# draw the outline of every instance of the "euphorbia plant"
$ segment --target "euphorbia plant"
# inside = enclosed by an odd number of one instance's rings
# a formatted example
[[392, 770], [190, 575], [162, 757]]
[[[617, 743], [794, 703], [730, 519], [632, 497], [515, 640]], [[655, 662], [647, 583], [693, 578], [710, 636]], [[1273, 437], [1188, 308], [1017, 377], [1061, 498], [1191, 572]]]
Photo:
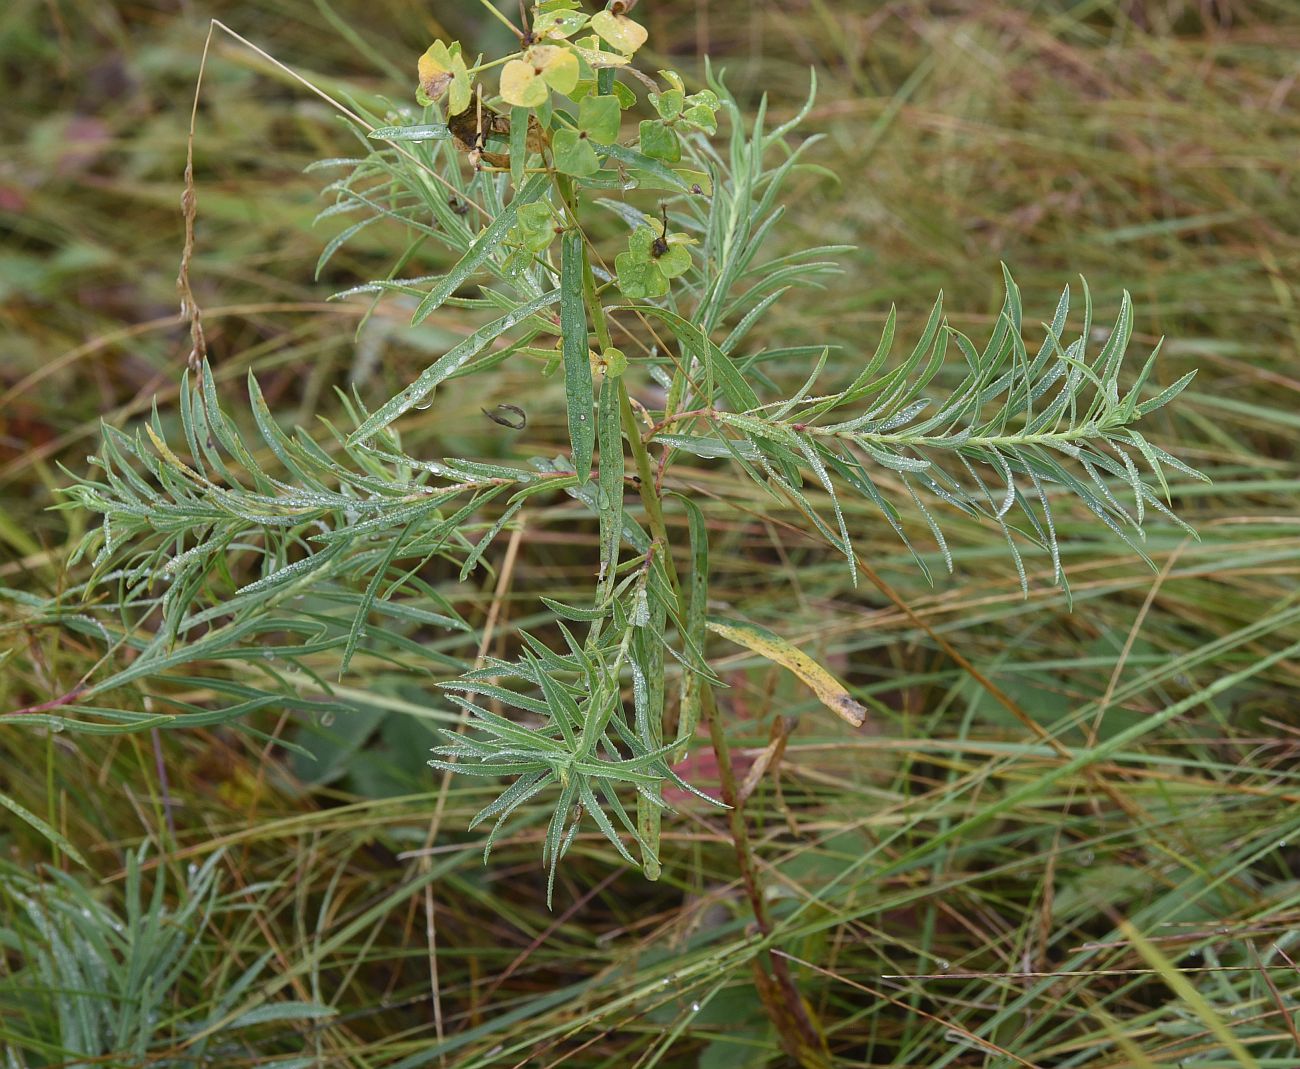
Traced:
[[[1001, 314], [982, 348], [946, 324], [937, 301], [914, 348], [894, 361], [895, 313], [871, 352], [849, 353], [850, 381], [823, 384], [830, 348], [820, 343], [757, 351], [748, 340], [771, 308], [833, 267], [831, 246], [771, 254], [783, 185], [814, 140], [787, 141], [808, 110], [768, 130], [764, 104], [747, 124], [719, 74], [697, 88], [673, 71], [644, 74], [634, 64], [647, 35], [620, 0], [590, 14], [574, 0], [542, 0], [518, 26], [484, 3], [517, 37], [514, 52], [485, 61], [456, 42], [435, 42], [418, 62], [418, 114], [352, 112], [365, 151], [332, 186], [331, 214], [360, 214], [320, 258], [375, 221], [398, 220], [414, 236], [402, 265], [430, 242], [449, 250], [452, 264], [436, 276], [376, 281], [347, 292], [414, 296], [416, 324], [447, 304], [482, 322], [391, 397], [348, 403], [353, 426], [325, 443], [282, 429], [249, 379], [260, 452], [222, 411], [208, 366], [181, 393], [184, 446], [168, 446], [159, 416], [136, 437], [108, 429], [100, 456], [106, 479], [73, 488], [79, 502], [103, 514], [94, 568], [118, 581], [124, 618], [160, 611], [160, 624], [126, 669], [88, 685], [82, 700], [142, 678], [201, 677], [228, 706], [181, 709], [212, 722], [272, 703], [317, 709], [322, 655], [343, 675], [359, 651], [422, 659], [465, 720], [434, 753], [433, 766], [500, 782], [501, 792], [473, 822], [492, 821], [486, 848], [525, 802], [550, 809], [542, 854], [550, 879], [581, 825], [590, 821], [628, 862], [657, 878], [664, 784], [692, 790], [673, 769], [706, 731], [719, 771], [738, 863], [760, 929], [770, 928], [726, 741], [726, 687], [712, 666], [716, 645], [738, 643], [798, 674], [832, 713], [857, 726], [866, 711], [829, 671], [776, 635], [743, 621], [710, 615], [709, 522], [674, 474], [681, 457], [730, 466], [783, 506], [792, 505], [857, 578], [861, 566], [840, 497], [861, 494], [907, 542], [897, 501], [925, 521], [950, 565], [940, 518], [953, 509], [997, 525], [1025, 583], [1022, 548], [1045, 549], [1063, 583], [1053, 498], [1071, 497], [1137, 551], [1149, 513], [1178, 522], [1141, 472], [1193, 471], [1142, 436], [1136, 424], [1185, 388], [1190, 376], [1143, 400], [1155, 353], [1124, 390], [1119, 382], [1133, 317], [1127, 295], [1104, 345], [1090, 353], [1092, 308], [1085, 287], [1082, 331], [1067, 340], [1068, 289], [1033, 352], [1024, 344], [1019, 291], [1009, 274]], [[580, 501], [599, 529], [589, 587], [546, 603], [555, 640], [519, 632], [516, 657], [455, 664], [428, 649], [430, 632], [466, 626], [436, 569], [450, 559], [465, 580], [528, 503], [564, 492]], [[515, 465], [460, 456], [433, 461], [403, 448], [399, 425], [451, 379], [490, 374], [508, 359], [563, 378], [568, 442], [564, 454]], [[758, 973], [763, 1001], [801, 1062], [821, 1059], [818, 1032], [777, 957]], [[277, 635], [270, 679], [228, 678], [212, 664], [253, 655], [259, 635]], [[964, 378], [946, 395], [929, 392], [952, 352]], [[776, 385], [791, 366], [801, 366], [795, 390]]]

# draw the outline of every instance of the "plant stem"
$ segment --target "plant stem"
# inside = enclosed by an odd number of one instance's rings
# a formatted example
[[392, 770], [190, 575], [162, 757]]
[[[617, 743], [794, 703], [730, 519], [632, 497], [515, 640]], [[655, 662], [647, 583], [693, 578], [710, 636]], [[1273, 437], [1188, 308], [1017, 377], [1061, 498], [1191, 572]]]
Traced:
[[481, 5], [494, 17], [502, 23], [518, 37], [523, 38], [523, 32], [516, 26], [488, 0], [480, 0]]
[[[761, 1001], [787, 1054], [805, 1069], [823, 1069], [830, 1064], [826, 1040], [795, 984], [786, 960], [763, 947], [753, 961], [754, 980]], [[750, 840], [724, 727], [710, 686], [702, 686], [702, 714], [707, 725], [718, 768], [739, 873], [758, 929], [767, 938], [773, 931], [761, 877]], [[678, 575], [663, 514], [662, 498], [623, 375], [617, 379], [621, 419], [636, 469], [639, 492], [652, 539], [658, 543], [681, 619], [687, 618], [687, 604]], [[582, 256], [584, 298], [600, 348], [609, 349], [612, 344], [604, 309], [599, 299], [587, 246], [584, 242]], [[556, 185], [574, 227], [579, 225], [574, 184], [566, 176], [556, 175]], [[647, 872], [657, 872], [658, 861], [647, 861]], [[639, 802], [638, 819], [643, 819]], [[602, 465], [610, 461], [602, 456]]]
[[[754, 960], [755, 981], [762, 1003], [789, 1055], [807, 1069], [818, 1069], [829, 1064], [825, 1040], [795, 984], [787, 961], [764, 948]], [[717, 762], [724, 802], [729, 806], [728, 818], [738, 869], [759, 931], [767, 938], [773, 933], [763, 885], [751, 844], [724, 727], [710, 685], [702, 685], [702, 711]], [[687, 606], [670, 548], [660, 494], [624, 380], [619, 378], [621, 416], [637, 470], [640, 495], [653, 538], [662, 546], [665, 568], [677, 600], [680, 619], [686, 618]]]

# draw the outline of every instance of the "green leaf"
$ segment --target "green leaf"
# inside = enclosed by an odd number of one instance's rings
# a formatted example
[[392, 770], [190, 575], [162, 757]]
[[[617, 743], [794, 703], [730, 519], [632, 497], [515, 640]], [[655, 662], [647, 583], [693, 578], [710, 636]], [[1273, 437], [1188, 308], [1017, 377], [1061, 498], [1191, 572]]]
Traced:
[[657, 230], [649, 226], [640, 226], [635, 229], [629, 237], [628, 243], [630, 252], [638, 259], [647, 260], [652, 258], [652, 251], [654, 243], [661, 236]]
[[579, 105], [578, 125], [594, 143], [606, 145], [613, 143], [618, 139], [621, 127], [621, 108], [616, 97], [591, 95], [583, 98]]
[[561, 248], [561, 326], [569, 431], [575, 469], [581, 484], [590, 478], [595, 438], [592, 417], [594, 393], [589, 354], [587, 321], [583, 293], [584, 255], [582, 233], [575, 228], [565, 232]]
[[657, 266], [666, 278], [675, 278], [685, 273], [693, 265], [689, 250], [684, 244], [672, 243], [670, 238], [668, 249], [656, 258]]
[[552, 10], [539, 13], [534, 19], [531, 28], [535, 38], [567, 38], [580, 31], [588, 23], [588, 17], [585, 13], [575, 10]]
[[1196, 370], [1187, 373], [1172, 385], [1168, 387], [1155, 397], [1139, 404], [1136, 409], [1138, 416], [1144, 416], [1166, 405], [1186, 389], [1196, 376]]
[[662, 296], [669, 291], [669, 284], [667, 279], [654, 261], [642, 258], [633, 253], [626, 252], [616, 255], [615, 264], [619, 288], [625, 296], [635, 299], [642, 298], [653, 298]]
[[61, 834], [45, 821], [0, 791], [0, 808], [5, 808], [15, 816], [29, 825], [70, 858], [84, 868], [91, 868], [78, 850]]
[[684, 193], [693, 193], [692, 187], [662, 162], [632, 149], [614, 143], [607, 146], [597, 146], [597, 155], [611, 158], [626, 168], [641, 188], [666, 190]]
[[600, 163], [590, 140], [584, 137], [577, 131], [563, 129], [555, 132], [552, 143], [555, 168], [562, 173], [584, 178], [600, 170]]
[[685, 84], [681, 76], [677, 71], [670, 69], [661, 69], [658, 73], [663, 79], [669, 83], [670, 87], [684, 93], [685, 91]]
[[629, 110], [636, 106], [637, 100], [635, 93], [630, 87], [621, 82], [612, 80], [615, 74], [615, 70], [607, 69], [600, 72], [602, 75], [607, 73], [611, 80], [609, 94], [615, 97], [618, 101], [622, 110]]
[[393, 141], [415, 141], [444, 140], [450, 137], [450, 129], [445, 123], [424, 124], [405, 126], [396, 126], [378, 127], [368, 132], [367, 137], [371, 139]]
[[389, 544], [379, 564], [375, 569], [362, 599], [358, 602], [338, 671], [338, 679], [342, 679], [346, 673], [365, 630], [367, 619], [380, 589], [387, 577], [388, 570], [410, 527], [409, 523], [399, 534], [389, 540]]
[[603, 602], [613, 590], [622, 535], [622, 522], [625, 463], [620, 411], [618, 378], [607, 375], [601, 385], [598, 413], [598, 436], [600, 455], [598, 494], [600, 545], [600, 564], [598, 600]]
[[[685, 637], [694, 648], [702, 654], [705, 644], [705, 629], [709, 583], [709, 549], [707, 529], [703, 513], [695, 502], [683, 496], [682, 500], [687, 515], [691, 557], [685, 630]], [[678, 726], [676, 740], [678, 747], [669, 759], [674, 765], [685, 757], [700, 720], [702, 704], [702, 688], [709, 684], [696, 672], [688, 670], [682, 673]]]
[[691, 192], [698, 195], [711, 196], [713, 192], [713, 182], [711, 176], [705, 172], [681, 168], [674, 168], [673, 172], [683, 184], [687, 186]]
[[721, 105], [717, 95], [709, 89], [686, 96], [683, 109], [678, 119], [680, 124], [701, 130], [710, 135], [717, 134], [717, 122], [716, 113]]
[[297, 1020], [322, 1019], [335, 1016], [336, 1012], [333, 1008], [315, 1003], [291, 1001], [264, 1005], [241, 1014], [226, 1025], [231, 1029], [238, 1029], [266, 1023]]
[[695, 127], [711, 135], [716, 134], [717, 128], [716, 110], [703, 105], [696, 105], [685, 109], [680, 116], [679, 122]]
[[520, 107], [512, 107], [510, 117], [510, 162], [511, 182], [517, 191], [523, 185], [528, 154], [527, 143], [530, 114], [528, 109]]
[[643, 120], [639, 125], [639, 141], [641, 153], [647, 157], [672, 163], [681, 160], [681, 148], [678, 135], [659, 120]]
[[573, 606], [552, 599], [543, 595], [540, 600], [549, 608], [563, 619], [578, 622], [588, 622], [606, 618], [611, 612], [611, 604], [598, 605], [592, 608]]
[[685, 105], [685, 94], [679, 89], [674, 88], [659, 94], [650, 94], [649, 99], [662, 119], [667, 122], [671, 122], [681, 115]]
[[545, 202], [533, 202], [520, 209], [517, 216], [518, 220], [509, 237], [535, 254], [543, 253], [552, 243], [555, 236], [555, 219], [549, 204]]
[[627, 358], [623, 351], [615, 347], [609, 347], [602, 350], [601, 358], [605, 366], [605, 374], [612, 378], [621, 377], [626, 371], [628, 364]]
[[[718, 110], [721, 105], [718, 95], [710, 89], [703, 89], [688, 96], [685, 103], [689, 106], [702, 106], [712, 111]], [[815, 84], [815, 72], [813, 78]]]

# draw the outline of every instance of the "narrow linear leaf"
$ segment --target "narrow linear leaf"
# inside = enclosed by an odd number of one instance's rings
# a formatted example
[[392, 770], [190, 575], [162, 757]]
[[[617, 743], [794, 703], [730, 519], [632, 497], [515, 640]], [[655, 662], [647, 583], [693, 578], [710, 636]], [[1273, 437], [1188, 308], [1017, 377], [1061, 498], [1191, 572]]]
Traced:
[[393, 141], [416, 141], [443, 140], [450, 137], [450, 129], [445, 123], [402, 126], [394, 126], [380, 127], [370, 131], [367, 135], [370, 139]]
[[510, 138], [510, 161], [511, 181], [517, 190], [523, 187], [525, 167], [528, 153], [527, 146], [527, 137], [529, 128], [530, 110], [525, 108], [515, 107], [511, 109], [510, 121], [511, 125]]
[[[709, 549], [706, 523], [702, 512], [695, 502], [683, 496], [682, 500], [686, 511], [691, 554], [691, 565], [685, 626], [686, 638], [699, 651], [704, 650], [704, 637], [709, 581]], [[676, 742], [678, 746], [670, 761], [675, 764], [684, 758], [700, 720], [702, 704], [702, 689], [709, 684], [697, 673], [687, 670], [682, 675]]]
[[540, 197], [549, 186], [549, 175], [536, 174], [526, 182], [511, 201], [478, 236], [450, 272], [444, 276], [422, 300], [412, 318], [412, 325], [417, 325], [449, 299], [480, 265], [501, 248], [504, 235], [515, 223], [518, 209]]
[[363, 596], [357, 607], [350, 629], [338, 673], [340, 680], [345, 675], [361, 639], [365, 635], [367, 619], [392, 562], [396, 554], [410, 530], [410, 523], [397, 534], [391, 537], [388, 547], [380, 563], [374, 572]]
[[29, 825], [69, 857], [84, 868], [91, 868], [78, 850], [62, 835], [48, 823], [2, 793], [0, 793], [0, 807], [4, 808]]
[[583, 296], [583, 238], [580, 231], [573, 229], [564, 234], [561, 250], [561, 285], [560, 289], [562, 345], [568, 415], [568, 423], [575, 470], [581, 484], [590, 478], [595, 438], [592, 417], [594, 390], [589, 357], [586, 311]]
[[867, 708], [852, 698], [844, 686], [824, 667], [808, 655], [771, 631], [750, 623], [709, 618], [706, 625], [708, 630], [748, 649], [766, 659], [787, 668], [807, 684], [826, 707], [854, 727], [860, 727], [864, 723]]
[[684, 193], [693, 193], [692, 187], [679, 175], [659, 161], [634, 150], [614, 143], [607, 145], [596, 144], [592, 146], [598, 156], [611, 158], [625, 167], [640, 172], [637, 177], [642, 185], [646, 185], [646, 179], [653, 179], [655, 184], [650, 188], [659, 188]]
[[599, 483], [597, 501], [599, 509], [600, 539], [600, 589], [599, 600], [604, 601], [607, 593], [613, 589], [622, 537], [623, 485], [625, 466], [617, 379], [607, 375], [601, 387], [598, 414], [598, 435], [600, 450]]
[[1194, 370], [1184, 375], [1176, 382], [1148, 401], [1139, 403], [1136, 409], [1138, 416], [1144, 416], [1166, 405], [1184, 391], [1194, 379], [1197, 372]]
[[1178, 997], [1206, 1027], [1231, 1053], [1241, 1069], [1260, 1069], [1261, 1064], [1206, 997], [1165, 953], [1129, 920], [1120, 918], [1118, 925], [1120, 932]]
[[329, 1018], [337, 1014], [334, 1009], [320, 1004], [294, 1001], [264, 1005], [240, 1015], [230, 1022], [228, 1028], [237, 1029], [272, 1022]]

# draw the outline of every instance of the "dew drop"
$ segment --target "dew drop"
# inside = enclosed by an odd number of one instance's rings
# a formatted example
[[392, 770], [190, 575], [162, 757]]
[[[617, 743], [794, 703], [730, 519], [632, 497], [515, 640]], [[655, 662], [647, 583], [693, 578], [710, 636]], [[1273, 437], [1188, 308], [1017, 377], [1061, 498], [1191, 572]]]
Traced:
[[422, 403], [416, 404], [413, 406], [416, 411], [425, 411], [432, 407], [433, 403], [433, 399], [429, 399]]
[[331, 727], [335, 721], [335, 714], [332, 712], [325, 712], [320, 718], [320, 724], [324, 727]]
[[951, 968], [951, 963], [946, 959], [938, 959], [936, 963], [941, 972], [948, 972]]
[[50, 723], [49, 730], [54, 733], [59, 733], [64, 730], [64, 726], [63, 722], [59, 720], [55, 720]]
[[701, 1004], [697, 1001], [691, 1002], [691, 1011], [694, 1013], [698, 1013], [701, 1008]]

